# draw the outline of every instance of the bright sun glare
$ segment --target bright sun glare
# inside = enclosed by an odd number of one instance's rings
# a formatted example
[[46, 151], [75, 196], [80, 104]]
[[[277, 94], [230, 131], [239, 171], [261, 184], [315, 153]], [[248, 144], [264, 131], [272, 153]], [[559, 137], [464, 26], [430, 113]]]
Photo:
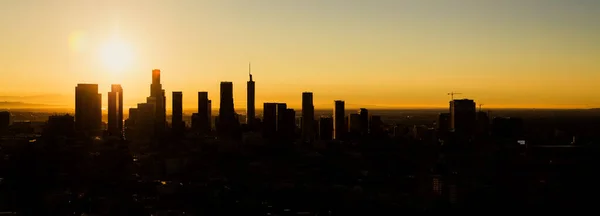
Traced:
[[133, 54], [131, 48], [128, 44], [121, 40], [113, 39], [103, 44], [101, 48], [100, 53], [102, 60], [104, 66], [113, 73], [117, 74], [122, 72], [129, 67], [132, 62]]

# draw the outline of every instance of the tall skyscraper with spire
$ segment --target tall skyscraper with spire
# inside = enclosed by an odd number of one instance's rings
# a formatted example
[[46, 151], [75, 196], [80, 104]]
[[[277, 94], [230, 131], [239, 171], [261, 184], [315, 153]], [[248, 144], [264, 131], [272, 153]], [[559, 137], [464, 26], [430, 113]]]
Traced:
[[160, 80], [161, 72], [159, 69], [152, 70], [152, 75], [151, 94], [150, 96], [151, 100], [155, 102], [155, 118], [156, 132], [163, 132], [166, 125], [166, 101], [165, 92], [162, 88], [161, 79]]
[[249, 62], [249, 80], [247, 83], [247, 105], [246, 120], [246, 124], [252, 127], [256, 118], [255, 113], [255, 83], [252, 76], [251, 69], [251, 65]]

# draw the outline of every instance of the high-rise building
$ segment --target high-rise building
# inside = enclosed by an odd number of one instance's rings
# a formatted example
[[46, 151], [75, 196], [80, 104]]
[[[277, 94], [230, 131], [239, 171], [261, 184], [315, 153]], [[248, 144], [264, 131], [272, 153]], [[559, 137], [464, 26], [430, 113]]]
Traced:
[[345, 126], [345, 102], [341, 100], [336, 100], [335, 102], [334, 100], [335, 107], [334, 105], [333, 126], [333, 139], [339, 140], [344, 139], [347, 129]]
[[282, 127], [283, 125], [282, 138], [283, 138], [287, 140], [293, 139], [295, 137], [296, 121], [296, 113], [294, 109], [287, 108], [285, 111], [283, 118]]
[[277, 103], [264, 103], [263, 106], [263, 119], [262, 123], [263, 137], [266, 138], [272, 138], [275, 136], [277, 129]]
[[329, 117], [321, 117], [319, 120], [319, 136], [320, 140], [332, 140], [333, 138], [333, 133], [332, 135], [333, 129], [333, 118]]
[[135, 122], [135, 133], [133, 136], [137, 139], [147, 140], [154, 138], [155, 134], [156, 127], [156, 123], [155, 119], [156, 115], [156, 111], [155, 110], [156, 106], [154, 98], [151, 97], [147, 98], [147, 103], [141, 103], [137, 105], [137, 111], [135, 117], [136, 117]]
[[456, 99], [450, 102], [450, 130], [453, 131], [462, 136], [470, 136], [474, 135], [475, 131], [476, 123], [476, 105], [473, 100], [465, 99]]
[[220, 89], [220, 102], [219, 117], [222, 118], [227, 118], [224, 120], [230, 120], [230, 118], [233, 119], [234, 114], [235, 116], [233, 97], [233, 83], [231, 82], [221, 82]]
[[196, 121], [197, 123], [195, 127], [201, 132], [206, 134], [206, 133], [210, 132], [211, 126], [211, 106], [210, 101], [208, 97], [208, 92], [198, 92], [198, 113]]
[[476, 133], [481, 136], [485, 136], [489, 135], [490, 125], [490, 121], [489, 116], [487, 112], [486, 112], [481, 111], [477, 112], [477, 120], [476, 118], [477, 123], [476, 128]]
[[366, 108], [361, 108], [359, 111], [359, 122], [360, 128], [359, 130], [361, 135], [364, 136], [369, 134], [370, 125], [369, 121], [370, 119], [368, 111]]
[[311, 92], [303, 92], [302, 95], [302, 123], [301, 121], [302, 130], [301, 132], [303, 141], [308, 142], [313, 141], [315, 137], [315, 133], [314, 124], [315, 126], [314, 114], [313, 93]]
[[153, 69], [152, 72], [152, 76], [151, 93], [150, 97], [153, 97], [155, 101], [155, 121], [156, 129], [159, 133], [163, 132], [166, 125], [166, 101], [165, 92], [162, 88], [161, 79], [160, 80], [161, 72], [159, 69]]
[[282, 134], [284, 133], [286, 129], [285, 124], [285, 120], [287, 108], [287, 104], [285, 103], [278, 103], [277, 106], [277, 128], [277, 132], [278, 134]]
[[225, 138], [235, 138], [238, 136], [234, 136], [237, 130], [237, 126], [239, 125], [239, 121], [237, 117], [234, 109], [233, 94], [233, 82], [221, 82], [220, 101], [219, 115], [218, 122], [217, 131], [220, 137]]
[[124, 125], [124, 135], [126, 138], [127, 139], [134, 139], [135, 137], [135, 130], [136, 124], [135, 120], [137, 119], [137, 115], [138, 111], [137, 108], [129, 108], [127, 121], [126, 119]]
[[72, 137], [75, 133], [75, 125], [74, 127], [75, 122], [73, 116], [66, 114], [68, 115], [57, 115], [49, 116], [48, 120], [44, 129], [44, 136], [57, 137]]
[[111, 92], [108, 93], [108, 133], [112, 136], [116, 136], [121, 137], [123, 134], [123, 90], [121, 86], [122, 85], [114, 84], [111, 87]]
[[95, 136], [100, 135], [101, 127], [102, 123], [101, 102], [101, 94], [98, 93], [98, 84], [78, 84], [75, 90], [75, 125], [76, 131], [80, 133], [85, 136]]
[[207, 108], [208, 116], [208, 122], [207, 127], [208, 125], [208, 131], [210, 132], [212, 130], [213, 124], [212, 107], [212, 100], [208, 100], [208, 110]]
[[359, 113], [351, 113], [348, 117], [348, 129], [349, 135], [356, 136], [360, 134], [361, 130], [361, 117]]
[[182, 135], [185, 129], [185, 124], [183, 121], [183, 104], [182, 106], [183, 93], [179, 91], [180, 92], [172, 92], [172, 128], [174, 135], [178, 136]]
[[249, 65], [249, 80], [247, 83], [247, 101], [246, 120], [246, 124], [252, 127], [255, 125], [254, 122], [256, 118], [255, 111], [255, 82], [253, 81], [253, 77], [251, 73], [250, 63]]

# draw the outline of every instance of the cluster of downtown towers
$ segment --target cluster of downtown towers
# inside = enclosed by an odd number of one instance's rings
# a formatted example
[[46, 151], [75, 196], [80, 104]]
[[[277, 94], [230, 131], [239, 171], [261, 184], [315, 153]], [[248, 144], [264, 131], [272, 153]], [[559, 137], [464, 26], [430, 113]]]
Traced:
[[[161, 71], [156, 69], [152, 71], [152, 83], [150, 87], [150, 94], [145, 103], [139, 103], [136, 108], [130, 108], [128, 120], [123, 120], [123, 88], [119, 85], [112, 85], [111, 90], [108, 94], [108, 119], [106, 132], [110, 135], [122, 137], [126, 134], [126, 138], [155, 138], [162, 135], [167, 131], [168, 125], [166, 118], [166, 96], [160, 80]], [[256, 117], [255, 104], [255, 83], [250, 72], [247, 84], [247, 94], [246, 127], [253, 130], [261, 127], [264, 138], [285, 137], [292, 137], [296, 130], [296, 112], [284, 103], [264, 103], [262, 120]], [[342, 139], [348, 131], [347, 122], [345, 115], [345, 102], [340, 100], [334, 101], [334, 111], [332, 117], [323, 117], [316, 123], [312, 92], [302, 92], [302, 113], [300, 123], [302, 141], [313, 141], [318, 134], [321, 139]], [[90, 136], [101, 135], [102, 128], [101, 94], [98, 94], [98, 84], [78, 84], [76, 88], [75, 111], [75, 127], [78, 133]], [[241, 131], [239, 115], [235, 113], [233, 98], [233, 82], [220, 82], [220, 100], [219, 113], [215, 120], [216, 131], [219, 138], [237, 138]], [[198, 102], [197, 113], [192, 114], [192, 130], [208, 135], [212, 130], [212, 102], [208, 96], [208, 92], [198, 92]], [[173, 135], [183, 135], [186, 129], [183, 119], [182, 92], [176, 90], [172, 95], [172, 111], [171, 130]], [[373, 121], [380, 122], [380, 116], [369, 116], [367, 109], [360, 109], [360, 112], [349, 117], [357, 119], [356, 129], [362, 134], [367, 133], [372, 126], [368, 123]]]

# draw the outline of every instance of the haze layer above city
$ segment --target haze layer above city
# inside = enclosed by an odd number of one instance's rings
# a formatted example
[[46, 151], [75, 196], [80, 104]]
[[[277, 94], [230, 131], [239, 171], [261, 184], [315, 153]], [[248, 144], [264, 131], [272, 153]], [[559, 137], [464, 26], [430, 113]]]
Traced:
[[599, 86], [595, 84], [600, 78], [600, 25], [600, 2], [585, 0], [561, 1], [556, 0], [504, 1], [439, 0], [425, 1], [378, 0], [370, 1], [346, 0], [315, 1], [270, 0], [184, 1], [46, 1], [23, 0], [0, 2], [0, 8], [9, 8], [0, 15], [0, 31], [4, 33], [0, 45], [0, 77], [0, 101], [7, 107], [50, 107], [73, 108], [76, 83], [98, 83], [102, 93], [109, 92], [111, 84], [121, 84], [125, 92], [124, 105], [131, 108], [148, 95], [150, 79], [149, 72], [156, 68], [162, 71], [163, 85], [166, 92], [183, 91], [184, 109], [195, 107], [197, 91], [219, 92], [220, 81], [233, 81], [235, 105], [245, 104], [245, 84], [248, 78], [248, 62], [252, 62], [252, 71], [256, 84], [256, 102], [287, 102], [290, 107], [300, 107], [301, 91], [313, 92], [316, 109], [331, 109], [333, 100], [342, 99], [348, 101], [348, 108], [359, 107], [390, 109], [395, 108], [448, 108], [449, 92], [460, 92], [462, 97], [475, 99], [489, 108], [600, 108]]

